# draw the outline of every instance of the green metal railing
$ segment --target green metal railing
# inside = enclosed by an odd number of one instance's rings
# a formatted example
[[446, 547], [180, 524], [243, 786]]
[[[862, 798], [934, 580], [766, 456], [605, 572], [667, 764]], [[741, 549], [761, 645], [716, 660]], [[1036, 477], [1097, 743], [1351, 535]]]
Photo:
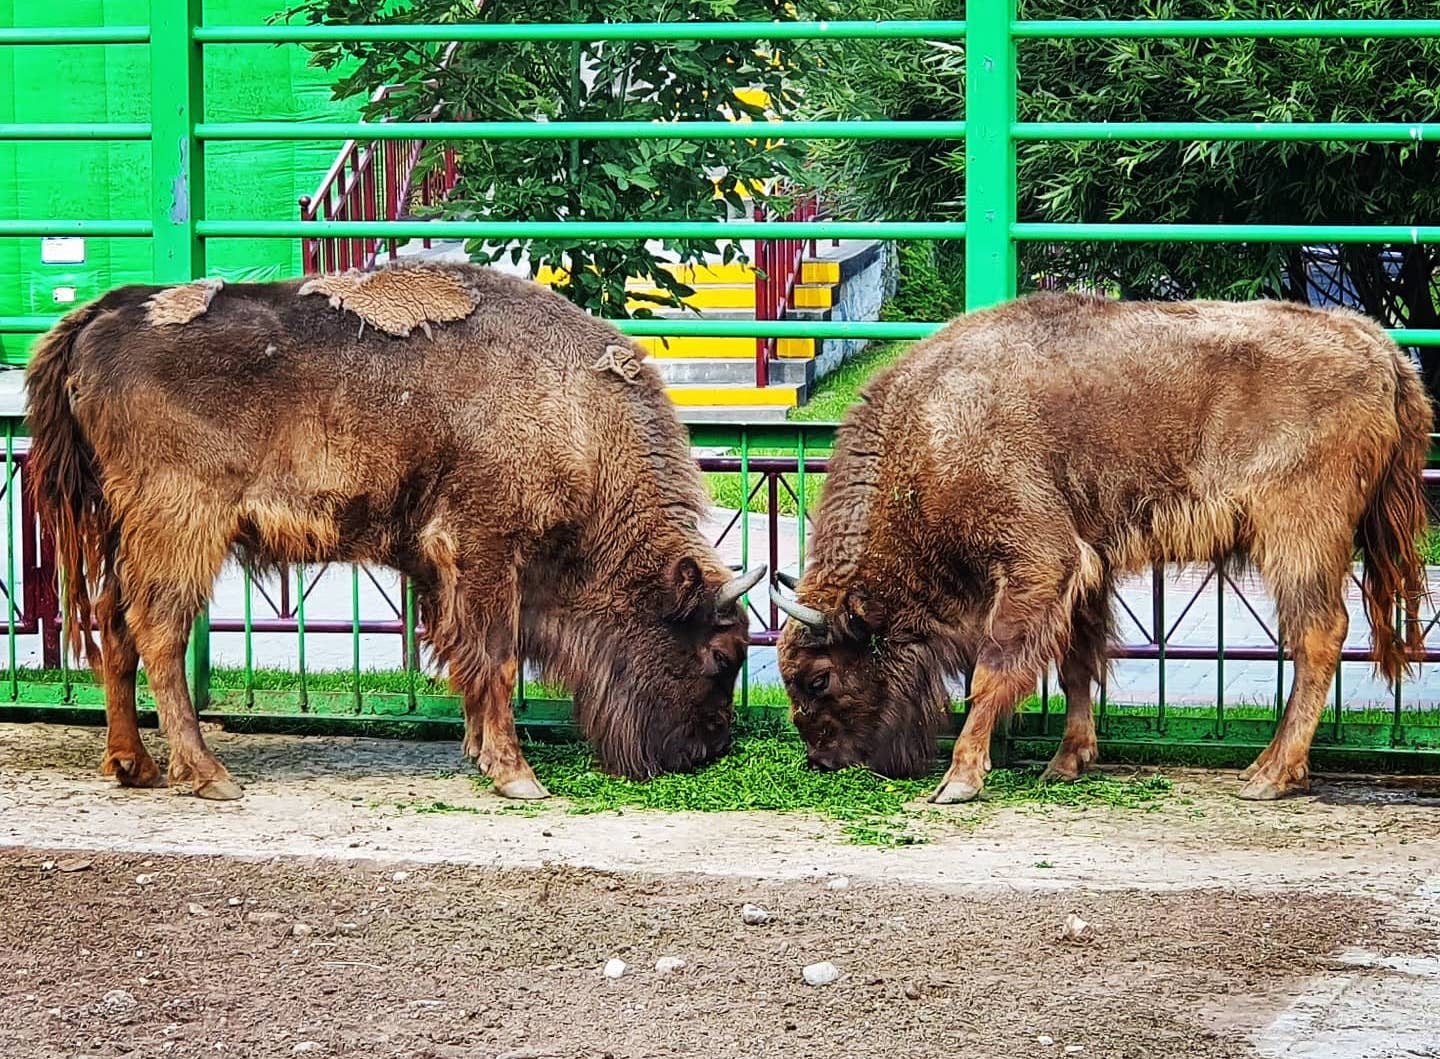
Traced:
[[[790, 238], [964, 240], [967, 308], [995, 304], [1017, 293], [1017, 246], [1022, 242], [1101, 241], [1438, 244], [1440, 226], [1372, 225], [1165, 225], [1134, 223], [1040, 224], [1018, 220], [1016, 144], [1030, 141], [1173, 140], [1267, 142], [1415, 143], [1440, 137], [1437, 123], [1017, 122], [1017, 41], [1040, 39], [1243, 39], [1440, 38], [1440, 20], [1016, 21], [1015, 0], [972, 5], [968, 20], [506, 25], [204, 26], [199, 0], [151, 0], [151, 24], [141, 27], [0, 29], [0, 45], [148, 46], [150, 55], [150, 121], [0, 124], [0, 141], [149, 140], [152, 155], [148, 215], [122, 220], [57, 218], [0, 221], [0, 238], [68, 235], [151, 239], [155, 283], [184, 282], [206, 274], [205, 245], [213, 239], [338, 236], [398, 238]], [[679, 222], [338, 221], [209, 218], [205, 212], [204, 150], [217, 141], [343, 140], [358, 139], [678, 139], [731, 138], [964, 140], [967, 214], [964, 221]], [[606, 122], [314, 123], [204, 121], [204, 61], [207, 46], [355, 41], [659, 41], [714, 39], [753, 41], [879, 39], [964, 42], [967, 112], [944, 121]], [[315, 570], [285, 587], [244, 584], [241, 613], [202, 620], [192, 641], [189, 670], [198, 705], [238, 723], [264, 713], [271, 723], [309, 724], [324, 717], [389, 716], [417, 722], [456, 716], [455, 703], [417, 670], [413, 600], [382, 595], [392, 614], [362, 617], [362, 590], [384, 587], [367, 572], [351, 570], [344, 592], [352, 612], [335, 618], [317, 614]], [[1284, 655], [1275, 644], [1228, 648], [1223, 635], [1243, 590], [1219, 574], [1211, 574], [1218, 639], [1214, 646], [1175, 642], [1179, 619], [1167, 619], [1165, 592], [1155, 594], [1147, 638], [1120, 652], [1158, 665], [1158, 702], [1130, 708], [1101, 697], [1101, 735], [1112, 741], [1203, 746], [1263, 743], [1273, 727], [1279, 701], [1233, 703], [1225, 675], [1257, 651], [1276, 665], [1276, 687], [1283, 690]], [[785, 566], [803, 563], [806, 517], [821, 485], [830, 427], [793, 425], [694, 428], [694, 444], [726, 450], [703, 460], [718, 495], [735, 513], [736, 548], [746, 558], [763, 545]], [[8, 660], [7, 709], [96, 710], [100, 691], [61, 662], [56, 673], [25, 668], [17, 638], [41, 635], [56, 621], [52, 599], [25, 578], [40, 557], [9, 551]], [[1341, 693], [1353, 680], [1336, 684], [1336, 701], [1324, 735], [1333, 745], [1423, 753], [1440, 751], [1440, 713], [1404, 703], [1404, 688], [1387, 689], [1384, 706], [1355, 711]], [[942, 322], [626, 320], [618, 325], [631, 335], [917, 339], [933, 332]], [[33, 540], [14, 492], [24, 461], [23, 422], [7, 420], [5, 497], [9, 541]], [[1180, 703], [1168, 667], [1203, 657], [1216, 663], [1214, 701], [1202, 707]], [[266, 636], [295, 635], [297, 669], [275, 687], [256, 650]], [[350, 658], [334, 672], [317, 671], [306, 637], [350, 635]], [[394, 673], [370, 673], [361, 665], [368, 636], [394, 636], [399, 664]], [[1022, 715], [1021, 735], [1056, 736], [1046, 680], [1033, 710]], [[217, 637], [243, 636], [243, 665], [211, 675], [210, 660]], [[564, 716], [564, 706], [533, 687], [524, 699], [526, 718], [548, 724]], [[778, 694], [747, 673], [740, 695], [748, 705], [780, 704]], [[40, 333], [52, 317], [0, 316], [0, 331]], [[1440, 346], [1440, 329], [1391, 332], [1406, 345]], [[752, 601], [764, 640], [777, 619]], [[261, 613], [269, 593], [279, 593], [275, 619]], [[1183, 617], [1203, 605], [1198, 594], [1181, 607]]]

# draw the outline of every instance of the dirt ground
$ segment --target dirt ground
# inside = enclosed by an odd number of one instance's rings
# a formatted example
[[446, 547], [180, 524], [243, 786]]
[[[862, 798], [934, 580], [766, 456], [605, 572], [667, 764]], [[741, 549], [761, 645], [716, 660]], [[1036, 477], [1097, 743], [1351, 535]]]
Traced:
[[[213, 734], [211, 742], [248, 789], [243, 802], [220, 806], [171, 792], [122, 792], [94, 774], [104, 735], [89, 729], [0, 724], [0, 1057], [322, 1056], [433, 1057], [872, 1056], [1260, 1057], [1370, 1059], [1440, 1055], [1440, 794], [1435, 785], [1357, 780], [1321, 783], [1314, 797], [1266, 807], [1236, 801], [1234, 774], [1172, 772], [1178, 791], [1155, 811], [995, 808], [936, 828], [928, 845], [888, 850], [843, 844], [837, 826], [803, 816], [511, 813], [472, 787], [451, 745]], [[840, 969], [834, 985], [805, 985], [801, 968], [825, 960]], [[747, 927], [739, 910], [748, 901], [770, 911], [770, 923]], [[1071, 913], [1090, 924], [1079, 942], [1060, 937]], [[617, 981], [600, 972], [611, 958], [630, 965]], [[435, 800], [472, 812], [416, 813]], [[663, 976], [654, 961], [671, 955], [686, 964]]]

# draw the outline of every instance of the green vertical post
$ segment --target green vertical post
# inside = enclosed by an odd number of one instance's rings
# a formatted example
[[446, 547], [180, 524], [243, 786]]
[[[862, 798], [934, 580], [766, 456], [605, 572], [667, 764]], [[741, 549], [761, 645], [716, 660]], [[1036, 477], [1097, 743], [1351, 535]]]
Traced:
[[965, 294], [967, 310], [976, 310], [1014, 298], [1017, 290], [1017, 259], [1012, 227], [1016, 218], [1017, 179], [1015, 142], [1012, 133], [1018, 92], [1015, 42], [1011, 32], [1016, 13], [1016, 0], [990, 0], [968, 6], [966, 44]]
[[[205, 216], [202, 144], [195, 138], [195, 125], [203, 119], [203, 78], [202, 47], [192, 39], [192, 29], [201, 23], [202, 0], [150, 0], [151, 143], [151, 182], [150, 209], [153, 226], [153, 282], [160, 284], [185, 283], [205, 275], [204, 243], [196, 236], [196, 222]], [[195, 621], [187, 654], [187, 673], [196, 710], [205, 709], [210, 704], [210, 649], [208, 607]]]

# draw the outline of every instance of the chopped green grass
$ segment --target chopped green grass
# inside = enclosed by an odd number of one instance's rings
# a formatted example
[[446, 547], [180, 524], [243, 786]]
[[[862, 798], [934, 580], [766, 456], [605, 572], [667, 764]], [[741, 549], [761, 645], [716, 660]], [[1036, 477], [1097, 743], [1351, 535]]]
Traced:
[[[937, 810], [919, 801], [934, 790], [943, 770], [938, 766], [926, 779], [890, 780], [859, 767], [826, 774], [807, 767], [803, 743], [793, 734], [779, 734], [778, 724], [740, 737], [732, 754], [695, 773], [664, 775], [643, 783], [617, 778], [598, 770], [589, 747], [572, 744], [533, 744], [525, 751], [541, 782], [575, 814], [630, 811], [808, 813], [839, 824], [843, 840], [855, 844], [897, 846], [928, 842], [930, 825], [975, 826], [992, 807], [1023, 805], [1149, 809], [1171, 790], [1170, 782], [1158, 776], [1132, 779], [1100, 775], [1088, 777], [1075, 784], [1041, 784], [1038, 769], [994, 771], [979, 804]], [[489, 780], [476, 776], [476, 785], [488, 788]], [[424, 811], [444, 811], [433, 804]]]

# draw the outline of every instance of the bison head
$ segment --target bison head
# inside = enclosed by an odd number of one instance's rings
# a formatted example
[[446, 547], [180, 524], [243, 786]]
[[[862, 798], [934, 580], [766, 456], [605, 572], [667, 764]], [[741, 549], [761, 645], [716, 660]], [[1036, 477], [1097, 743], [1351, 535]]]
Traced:
[[[807, 604], [788, 599], [772, 586], [772, 600], [789, 618], [779, 642], [779, 668], [792, 703], [792, 719], [807, 745], [810, 766], [828, 771], [860, 764], [891, 778], [914, 778], [924, 774], [933, 761], [939, 722], [948, 700], [942, 667], [920, 633], [895, 627], [886, 609], [860, 584], [833, 592], [815, 594]], [[796, 589], [794, 580], [779, 574], [780, 583]]]
[[664, 772], [693, 770], [725, 754], [730, 750], [734, 687], [748, 650], [748, 622], [741, 599], [764, 576], [765, 567], [737, 575], [721, 566], [707, 572], [695, 558], [685, 557], [676, 562], [646, 611], [618, 624], [605, 639], [619, 642], [604, 670], [575, 685], [575, 703], [583, 726], [605, 768], [633, 779], [647, 779]]

